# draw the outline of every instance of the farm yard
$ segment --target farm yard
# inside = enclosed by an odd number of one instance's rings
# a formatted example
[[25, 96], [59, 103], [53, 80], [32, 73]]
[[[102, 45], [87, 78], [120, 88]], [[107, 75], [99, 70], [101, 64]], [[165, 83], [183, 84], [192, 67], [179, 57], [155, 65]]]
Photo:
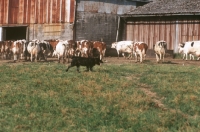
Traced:
[[[87, 132], [93, 131], [98, 132], [165, 132], [178, 131], [195, 132], [200, 130], [200, 82], [198, 77], [200, 73], [200, 1], [194, 0], [122, 0], [118, 1], [108, 0], [29, 0], [0, 0], [0, 117], [0, 132], [14, 131], [15, 132], [29, 132], [47, 131], [72, 132], [76, 131]], [[82, 65], [79, 69], [74, 66]], [[195, 57], [195, 60], [190, 60], [190, 58]]]
[[48, 58], [48, 61], [30, 62], [22, 61], [14, 63], [10, 60], [0, 60], [0, 99], [0, 131], [164, 131], [198, 131], [200, 127], [199, 106], [200, 102], [199, 97], [200, 83], [198, 77], [200, 73], [200, 65], [199, 61], [184, 61], [179, 58], [166, 58], [164, 63], [156, 63], [156, 58], [148, 58], [142, 63], [135, 63], [134, 60], [114, 57], [106, 57], [102, 66], [95, 66], [93, 72], [85, 72], [85, 67], [80, 68], [81, 73], [77, 73], [75, 66], [65, 73], [68, 63], [64, 64], [58, 63], [56, 58]]

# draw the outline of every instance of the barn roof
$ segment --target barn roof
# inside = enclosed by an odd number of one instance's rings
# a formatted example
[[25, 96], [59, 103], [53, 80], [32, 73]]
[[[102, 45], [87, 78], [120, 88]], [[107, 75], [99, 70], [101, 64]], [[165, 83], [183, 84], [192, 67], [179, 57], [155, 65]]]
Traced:
[[127, 17], [136, 16], [141, 16], [141, 15], [145, 16], [154, 15], [158, 16], [161, 15], [161, 16], [166, 15], [191, 15], [200, 14], [200, 0], [154, 0], [154, 1], [147, 4], [143, 6], [141, 6], [130, 11], [122, 15], [123, 16]]

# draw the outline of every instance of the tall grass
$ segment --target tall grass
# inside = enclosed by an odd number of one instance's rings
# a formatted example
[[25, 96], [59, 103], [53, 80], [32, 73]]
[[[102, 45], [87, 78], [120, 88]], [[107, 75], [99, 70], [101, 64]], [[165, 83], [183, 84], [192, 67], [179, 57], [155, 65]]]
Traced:
[[200, 88], [198, 76], [200, 72], [199, 66], [187, 66], [167, 64], [152, 64], [151, 62], [142, 64], [123, 64], [119, 65], [106, 63], [101, 66], [94, 66], [94, 72], [84, 72], [85, 67], [81, 67], [81, 73], [77, 73], [75, 68], [71, 68], [67, 73], [65, 72], [66, 66], [61, 64], [49, 63], [36, 63], [15, 65], [11, 64], [0, 65], [0, 131], [77, 131], [140, 131], [198, 131], [200, 127], [199, 109], [200, 99], [199, 101]]

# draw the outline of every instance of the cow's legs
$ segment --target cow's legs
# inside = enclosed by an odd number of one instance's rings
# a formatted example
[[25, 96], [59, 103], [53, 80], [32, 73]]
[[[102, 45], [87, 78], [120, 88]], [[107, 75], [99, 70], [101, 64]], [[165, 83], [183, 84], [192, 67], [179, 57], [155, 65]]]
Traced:
[[117, 51], [118, 57], [119, 60], [119, 51]]
[[186, 54], [184, 52], [183, 55], [183, 61], [185, 58]]
[[187, 53], [185, 54], [186, 60], [187, 61], [188, 54]]
[[14, 62], [18, 61], [17, 60], [17, 54], [14, 54]]
[[159, 57], [159, 61], [163, 60], [162, 59], [162, 54], [160, 52]]
[[35, 57], [35, 62], [37, 62], [37, 60], [38, 54], [36, 52]]
[[141, 64], [143, 60], [143, 56], [141, 52], [139, 56], [140, 56], [140, 62]]
[[21, 52], [20, 57], [21, 61], [23, 58], [23, 54]]
[[44, 53], [44, 60], [47, 61], [47, 55], [48, 57], [47, 53]]
[[104, 59], [103, 58], [103, 54], [101, 52], [100, 54], [100, 60]]
[[125, 59], [125, 54], [123, 53], [122, 54], [122, 55]]
[[139, 54], [135, 53], [135, 60], [136, 64], [138, 60], [138, 55]]
[[57, 57], [58, 55], [58, 63], [60, 63], [60, 55], [58, 53]]
[[165, 57], [164, 58], [165, 55], [166, 54], [162, 54], [163, 61], [164, 63], [164, 59]]
[[17, 55], [17, 60], [20, 60], [18, 61], [22, 60], [20, 56], [22, 55], [18, 54]]
[[190, 54], [189, 53], [190, 59], [190, 60], [194, 60], [194, 55]]
[[156, 56], [157, 64], [159, 61], [159, 57], [157, 53]]
[[33, 54], [31, 52], [31, 62], [33, 62]]
[[159, 61], [163, 61], [164, 57], [163, 59], [163, 55], [164, 54], [160, 53], [160, 57]]

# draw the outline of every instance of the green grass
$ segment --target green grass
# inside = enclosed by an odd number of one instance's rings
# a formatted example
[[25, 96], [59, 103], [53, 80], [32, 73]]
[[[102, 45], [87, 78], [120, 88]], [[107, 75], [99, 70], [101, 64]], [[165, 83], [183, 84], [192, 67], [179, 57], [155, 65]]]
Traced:
[[143, 64], [137, 64], [133, 63], [120, 65], [114, 64], [105, 64], [94, 67], [94, 72], [84, 72], [85, 68], [81, 66], [81, 73], [77, 73], [75, 68], [71, 68], [67, 73], [65, 72], [66, 66], [61, 64], [51, 63], [43, 63], [5, 64], [0, 66], [0, 131], [4, 132], [9, 131], [72, 131], [99, 131], [103, 132], [120, 131], [134, 132], [179, 131], [200, 131], [200, 98], [200, 82], [198, 77], [200, 74], [200, 67], [196, 66], [186, 66], [170, 64], [157, 64], [148, 62]]

